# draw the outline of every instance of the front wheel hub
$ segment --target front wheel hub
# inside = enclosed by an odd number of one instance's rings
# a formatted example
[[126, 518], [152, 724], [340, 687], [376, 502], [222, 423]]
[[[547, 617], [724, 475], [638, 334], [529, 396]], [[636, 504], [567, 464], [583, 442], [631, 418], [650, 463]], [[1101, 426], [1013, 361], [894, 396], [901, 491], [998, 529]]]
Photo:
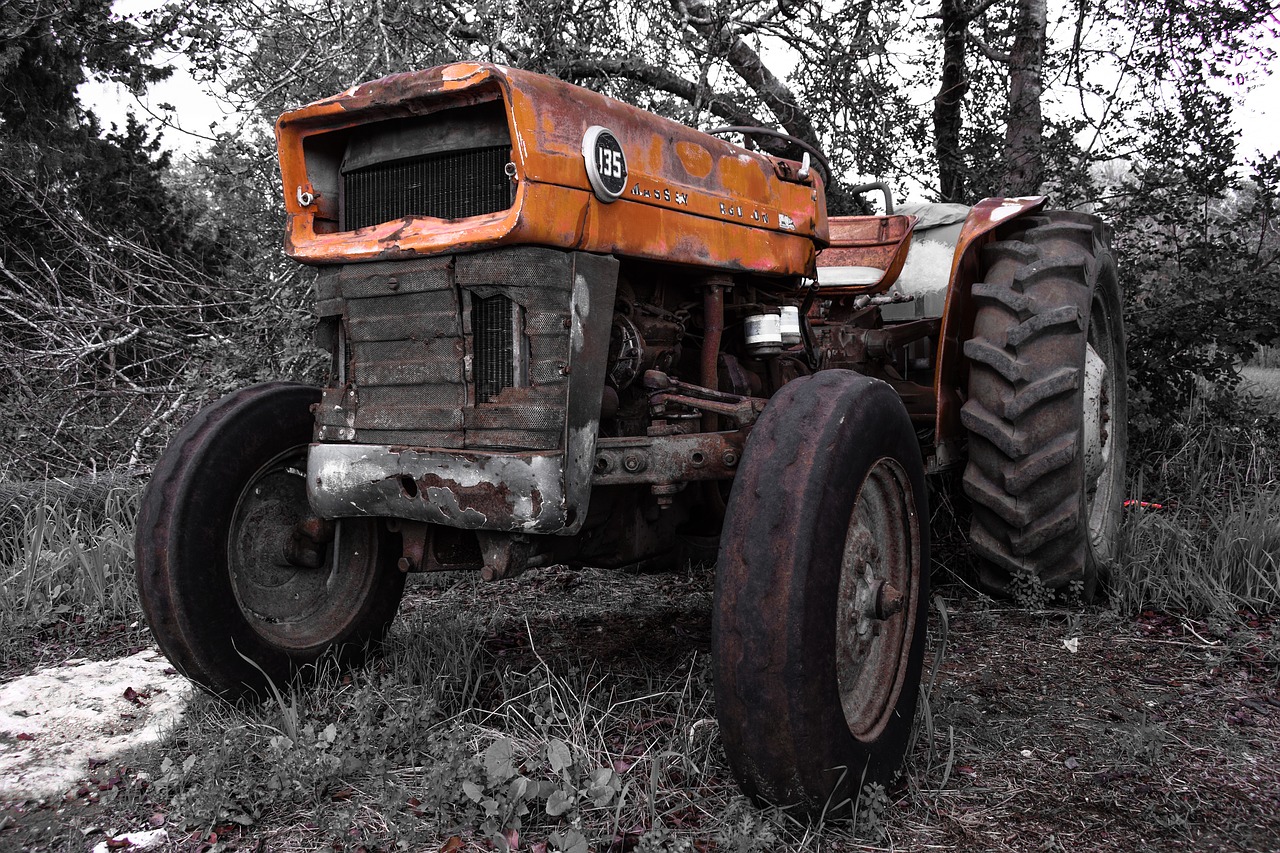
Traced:
[[889, 457], [876, 461], [859, 488], [842, 556], [836, 619], [836, 663], [838, 688], [845, 719], [851, 733], [860, 740], [871, 742], [883, 731], [897, 703], [904, 682], [911, 645], [910, 632], [916, 621], [912, 594], [919, 584], [920, 544], [913, 517], [915, 502], [909, 477], [901, 465]]

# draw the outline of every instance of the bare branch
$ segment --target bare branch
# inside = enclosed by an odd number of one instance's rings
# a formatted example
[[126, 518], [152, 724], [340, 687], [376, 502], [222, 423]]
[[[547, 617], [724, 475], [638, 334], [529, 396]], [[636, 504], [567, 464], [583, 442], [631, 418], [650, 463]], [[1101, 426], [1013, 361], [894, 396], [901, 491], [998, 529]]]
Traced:
[[686, 16], [689, 25], [711, 45], [719, 49], [737, 74], [775, 116], [780, 125], [789, 133], [817, 147], [821, 147], [817, 134], [807, 113], [801, 109], [797, 99], [786, 84], [770, 71], [758, 54], [728, 23], [721, 25], [714, 24], [714, 7], [705, 0], [696, 0], [686, 3], [681, 0], [676, 0], [676, 9]]
[[970, 32], [969, 37], [970, 43], [974, 45], [978, 50], [982, 54], [994, 62], [1005, 64], [1011, 63], [1011, 56], [1009, 53], [996, 50], [986, 43], [978, 34]]
[[566, 80], [575, 80], [620, 77], [632, 80], [686, 100], [692, 104], [701, 104], [711, 113], [734, 124], [760, 125], [760, 120], [756, 116], [728, 97], [714, 92], [709, 94], [697, 84], [667, 70], [632, 59], [577, 59], [558, 65], [555, 70]]

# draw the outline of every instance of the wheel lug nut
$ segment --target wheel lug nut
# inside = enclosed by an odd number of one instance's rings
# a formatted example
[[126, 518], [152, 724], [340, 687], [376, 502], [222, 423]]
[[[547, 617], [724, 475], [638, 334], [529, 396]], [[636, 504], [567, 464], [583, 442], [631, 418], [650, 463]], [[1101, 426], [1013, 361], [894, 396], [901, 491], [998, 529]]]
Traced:
[[884, 620], [889, 618], [902, 611], [904, 606], [904, 598], [902, 592], [895, 587], [891, 583], [885, 582], [879, 588], [876, 598], [875, 610], [877, 619]]

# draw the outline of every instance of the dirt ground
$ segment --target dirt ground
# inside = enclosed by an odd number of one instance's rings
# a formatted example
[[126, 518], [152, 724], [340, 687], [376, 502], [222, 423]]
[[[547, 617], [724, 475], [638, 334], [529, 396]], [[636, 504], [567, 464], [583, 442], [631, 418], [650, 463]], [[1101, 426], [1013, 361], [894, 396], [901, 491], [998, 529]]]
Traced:
[[[957, 584], [937, 589], [946, 616], [933, 612], [930, 659], [942, 653], [924, 727], [906, 780], [891, 791], [882, 840], [867, 849], [1067, 851], [1160, 850], [1280, 850], [1280, 632], [1273, 618], [1242, 614], [1212, 622], [1150, 612], [1124, 619], [1102, 609], [1029, 612], [995, 604]], [[598, 672], [625, 680], [636, 671], [679, 666], [710, 651], [710, 571], [641, 577], [553, 567], [498, 584], [416, 585], [403, 606], [415, 612], [472, 613], [488, 627], [487, 646], [493, 654], [516, 660], [531, 655], [529, 635], [548, 661], [593, 660]], [[125, 757], [105, 767], [87, 767], [63, 796], [4, 803], [0, 816], [0, 850], [88, 850], [113, 832], [164, 825], [164, 803], [151, 803], [129, 783], [146, 759]], [[207, 850], [198, 838], [171, 827], [170, 850]], [[239, 849], [265, 849], [249, 838]]]

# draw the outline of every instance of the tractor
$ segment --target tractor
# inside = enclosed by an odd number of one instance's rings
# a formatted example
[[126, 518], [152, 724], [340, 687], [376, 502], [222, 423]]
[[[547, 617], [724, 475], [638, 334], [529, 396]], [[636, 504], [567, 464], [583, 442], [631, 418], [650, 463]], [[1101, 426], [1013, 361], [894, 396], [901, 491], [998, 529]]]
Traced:
[[969, 536], [984, 587], [999, 595], [1029, 585], [1091, 595], [1114, 558], [1125, 457], [1126, 389], [1120, 297], [1108, 226], [1092, 215], [1046, 209], [1044, 197], [986, 199], [971, 208], [932, 204], [897, 213], [886, 187], [883, 215], [827, 217], [823, 156], [800, 145], [795, 160], [750, 149], [555, 79], [498, 65], [462, 63], [384, 77], [284, 114], [276, 125], [290, 258], [315, 268], [315, 341], [330, 357], [324, 387], [277, 381], [237, 391], [205, 407], [171, 440], [145, 490], [137, 526], [137, 577], [148, 624], [173, 665], [207, 690], [234, 698], [307, 673], [320, 658], [355, 666], [385, 637], [411, 572], [472, 569], [491, 581], [550, 564], [646, 571], [714, 552], [713, 673], [720, 734], [737, 782], [756, 801], [816, 809], [900, 768], [915, 714], [925, 643], [930, 562], [928, 477], [954, 471], [973, 506]]

